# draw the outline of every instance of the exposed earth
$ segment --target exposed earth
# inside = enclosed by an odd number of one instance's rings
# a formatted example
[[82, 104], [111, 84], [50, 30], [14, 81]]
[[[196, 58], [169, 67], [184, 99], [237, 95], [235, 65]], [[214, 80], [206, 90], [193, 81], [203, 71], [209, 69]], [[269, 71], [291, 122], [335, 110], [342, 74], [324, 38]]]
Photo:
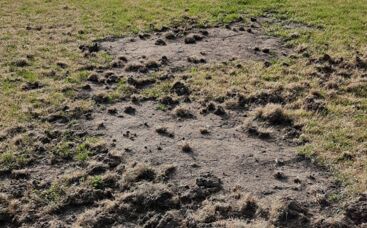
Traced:
[[[172, 28], [164, 28], [160, 31], [119, 38], [108, 38], [80, 47], [86, 58], [102, 50], [113, 56], [114, 60], [111, 65], [99, 67], [91, 65], [83, 67], [91, 72], [87, 83], [78, 91], [81, 99], [91, 98], [99, 105], [97, 110], [82, 110], [71, 107], [65, 107], [66, 116], [59, 113], [45, 117], [45, 121], [55, 125], [55, 130], [50, 132], [36, 132], [29, 126], [7, 129], [2, 138], [17, 140], [17, 135], [27, 132], [30, 140], [41, 142], [35, 145], [39, 152], [25, 169], [1, 169], [0, 224], [4, 227], [229, 227], [353, 227], [367, 222], [366, 196], [362, 195], [355, 201], [344, 207], [329, 200], [331, 195], [344, 191], [343, 187], [328, 170], [305, 156], [297, 155], [296, 146], [305, 143], [301, 138], [302, 128], [283, 112], [282, 106], [293, 97], [277, 91], [261, 92], [256, 97], [247, 97], [235, 91], [222, 98], [210, 100], [190, 88], [189, 77], [184, 73], [194, 66], [201, 65], [206, 66], [231, 63], [241, 67], [241, 61], [250, 59], [262, 62], [267, 68], [273, 59], [291, 55], [295, 51], [284, 46], [279, 38], [266, 36], [261, 28], [261, 18], [253, 18], [251, 27], [236, 21], [229, 25], [206, 28], [191, 26]], [[59, 150], [52, 155], [45, 152], [48, 146], [65, 138], [84, 141], [87, 136], [91, 138], [82, 147], [72, 143], [60, 144]], [[143, 93], [147, 89], [168, 84], [165, 94], [158, 99]], [[112, 102], [108, 94], [123, 86], [126, 95], [117, 101]], [[310, 109], [319, 110], [323, 106], [317, 98], [309, 100]], [[69, 158], [68, 149], [75, 150], [80, 159], [76, 161]], [[69, 123], [69, 116], [83, 120], [78, 124]], [[63, 183], [69, 183], [68, 188], [63, 188]]]

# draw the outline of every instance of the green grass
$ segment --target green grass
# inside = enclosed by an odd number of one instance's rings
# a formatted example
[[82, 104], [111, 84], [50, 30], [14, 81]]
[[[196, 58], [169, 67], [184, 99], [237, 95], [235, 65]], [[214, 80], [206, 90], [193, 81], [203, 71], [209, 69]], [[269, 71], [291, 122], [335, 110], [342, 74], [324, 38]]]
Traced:
[[62, 183], [54, 182], [49, 188], [41, 192], [36, 192], [38, 195], [41, 201], [51, 206], [52, 205], [54, 205], [60, 202], [65, 195], [65, 187]]
[[99, 139], [94, 137], [78, 138], [72, 137], [68, 137], [67, 134], [62, 140], [61, 138], [60, 143], [55, 146], [52, 152], [53, 156], [58, 159], [69, 160], [74, 159], [72, 160], [78, 161], [82, 163], [85, 163], [92, 154], [93, 154], [91, 150], [94, 147], [101, 144], [103, 141]]
[[[265, 13], [286, 23], [270, 24], [266, 27], [268, 33], [280, 36], [286, 40], [296, 32], [300, 34], [299, 38], [288, 41], [288, 45], [308, 47], [308, 54], [314, 58], [326, 52], [332, 55], [351, 59], [357, 51], [364, 53], [367, 45], [367, 5], [365, 0], [197, 0], [53, 0], [20, 0], [16, 1], [2, 0], [0, 10], [0, 97], [2, 107], [0, 111], [0, 129], [24, 123], [33, 122], [40, 128], [50, 127], [35, 121], [27, 110], [31, 109], [42, 116], [60, 108], [65, 104], [77, 105], [74, 99], [75, 94], [70, 91], [84, 82], [88, 74], [76, 70], [86, 62], [78, 49], [79, 45], [109, 35], [119, 35], [158, 28], [164, 25], [182, 24], [186, 23], [185, 17], [193, 18], [198, 24], [226, 23], [242, 15], [247, 22], [250, 16], [257, 16]], [[318, 156], [352, 181], [352, 190], [358, 192], [367, 190], [367, 160], [366, 156], [367, 102], [365, 86], [355, 87], [349, 92], [346, 84], [338, 95], [325, 98], [330, 112], [326, 115], [313, 114], [297, 109], [292, 109], [294, 117], [305, 124], [305, 136], [313, 142], [305, 148], [306, 153]], [[202, 90], [207, 97], [215, 97], [224, 94], [227, 89], [240, 88], [246, 84], [250, 92], [257, 87], [266, 88], [308, 81], [313, 88], [327, 94], [309, 74], [310, 68], [304, 59], [299, 60], [285, 59], [284, 61], [291, 63], [291, 67], [285, 73], [280, 61], [268, 69], [263, 69], [257, 62], [249, 62], [247, 67], [231, 76], [231, 69], [215, 68], [208, 70], [195, 70], [190, 72], [195, 78], [190, 82], [193, 89]], [[36, 91], [21, 91], [22, 83], [40, 81], [47, 87]], [[146, 95], [160, 97], [167, 91], [168, 85], [162, 84], [158, 87], [145, 91]], [[117, 91], [111, 94], [111, 99], [118, 99], [121, 94], [131, 93], [130, 88], [122, 81]], [[102, 53], [90, 60], [94, 64], [105, 64], [112, 60], [111, 56]], [[13, 60], [29, 57], [30, 66], [19, 68], [12, 65]], [[13, 164], [14, 160], [9, 152], [1, 152], [2, 164]], [[59, 152], [62, 156], [72, 156], [67, 146], [60, 145]], [[345, 151], [354, 155], [354, 161], [339, 160]], [[82, 160], [88, 159], [84, 150], [80, 147], [77, 159]], [[57, 66], [58, 61], [68, 63], [68, 69], [62, 69]], [[213, 80], [209, 83], [204, 80], [205, 74], [214, 74]], [[26, 30], [27, 26], [33, 27], [42, 26], [42, 31]], [[0, 151], [4, 151], [11, 145], [0, 145]], [[83, 104], [83, 107], [89, 107], [93, 104]], [[223, 78], [229, 78], [224, 84]], [[292, 28], [286, 27], [291, 23]]]
[[102, 189], [103, 187], [103, 180], [101, 176], [95, 176], [90, 179], [90, 184], [93, 188], [98, 189]]

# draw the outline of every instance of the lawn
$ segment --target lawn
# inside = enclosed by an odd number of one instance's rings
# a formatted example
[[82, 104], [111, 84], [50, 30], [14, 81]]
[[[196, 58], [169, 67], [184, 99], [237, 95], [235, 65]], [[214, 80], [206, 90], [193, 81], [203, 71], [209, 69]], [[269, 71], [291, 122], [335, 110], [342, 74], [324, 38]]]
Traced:
[[[303, 135], [311, 142], [299, 149], [301, 153], [313, 156], [333, 169], [338, 177], [348, 185], [351, 192], [362, 192], [367, 190], [367, 95], [364, 71], [353, 71], [351, 78], [343, 82], [338, 90], [332, 93], [319, 84], [319, 80], [309, 76], [314, 69], [308, 63], [308, 59], [317, 58], [326, 53], [336, 58], [341, 57], [350, 62], [354, 62], [356, 53], [367, 54], [367, 5], [365, 0], [303, 0], [299, 1], [283, 0], [113, 0], [19, 0], [15, 1], [1, 0], [0, 5], [0, 129], [21, 124], [33, 123], [40, 128], [52, 128], [34, 116], [45, 116], [67, 105], [88, 108], [93, 107], [93, 101], [75, 101], [75, 90], [87, 78], [87, 73], [76, 70], [87, 61], [79, 50], [79, 46], [107, 36], [148, 31], [154, 28], [184, 23], [188, 18], [192, 18], [199, 24], [227, 23], [242, 16], [247, 22], [251, 16], [269, 15], [280, 23], [269, 23], [266, 28], [268, 33], [282, 37], [290, 47], [296, 49], [307, 47], [307, 57], [298, 59], [283, 59], [266, 69], [260, 68], [254, 63], [249, 62], [248, 68], [254, 71], [237, 71], [236, 86], [240, 87], [251, 79], [261, 80], [263, 86], [288, 85], [294, 82], [307, 81], [313, 89], [324, 95], [328, 113], [307, 112], [295, 104], [286, 107], [290, 114], [305, 126]], [[219, 71], [200, 68], [190, 73], [196, 78], [192, 82], [192, 86], [202, 87], [202, 79], [209, 71], [214, 75]], [[232, 85], [210, 84], [204, 92], [209, 96], [218, 96]], [[7, 154], [14, 146], [9, 142], [2, 142], [2, 164], [6, 163]], [[91, 60], [97, 65], [112, 61], [108, 55], [101, 53]], [[44, 86], [40, 89], [28, 91], [23, 89], [24, 84], [38, 81]], [[16, 67], [18, 60], [25, 60], [27, 67]], [[210, 90], [218, 85], [225, 88], [216, 91]], [[289, 63], [290, 67], [285, 72], [283, 62]], [[250, 87], [248, 91], [255, 91], [257, 86]], [[297, 39], [288, 39], [298, 33]]]

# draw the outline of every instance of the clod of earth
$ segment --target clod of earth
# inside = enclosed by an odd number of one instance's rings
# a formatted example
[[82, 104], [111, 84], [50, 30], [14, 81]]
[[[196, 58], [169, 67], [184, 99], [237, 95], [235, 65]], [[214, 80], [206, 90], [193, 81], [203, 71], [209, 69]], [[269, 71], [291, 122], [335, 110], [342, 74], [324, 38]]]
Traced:
[[107, 111], [108, 113], [112, 115], [116, 115], [118, 112], [119, 111], [115, 108], [109, 108]]
[[189, 144], [188, 143], [184, 143], [184, 145], [182, 147], [182, 151], [185, 153], [191, 153], [193, 150]]
[[283, 108], [279, 105], [271, 104], [269, 104], [264, 107], [257, 110], [257, 118], [267, 121], [271, 124], [278, 125], [288, 125], [292, 124], [293, 120], [286, 114], [284, 112]]
[[160, 127], [156, 129], [156, 132], [161, 135], [172, 138], [174, 137], [174, 135], [171, 131], [170, 133], [166, 127]]
[[99, 43], [94, 43], [90, 45], [82, 45], [78, 48], [84, 52], [87, 52], [92, 53], [100, 51], [100, 47], [101, 48]]
[[87, 80], [94, 83], [99, 83], [99, 78], [97, 74], [92, 73], [88, 78]]
[[274, 225], [284, 227], [298, 227], [309, 226], [310, 221], [308, 213], [308, 210], [304, 207], [299, 202], [295, 201], [292, 201], [284, 203], [283, 204], [278, 210], [275, 215], [274, 221]]
[[111, 64], [111, 68], [123, 68], [125, 64], [124, 61], [118, 60], [114, 60]]
[[192, 36], [189, 36], [185, 37], [185, 41], [184, 39], [185, 43], [186, 44], [195, 44], [196, 43], [196, 39]]
[[147, 62], [145, 66], [146, 66], [147, 69], [157, 69], [161, 66], [155, 61], [151, 60]]
[[119, 77], [113, 74], [111, 75], [109, 75], [106, 80], [106, 83], [110, 84], [114, 84], [119, 82], [120, 78], [119, 80]]
[[359, 225], [367, 223], [367, 194], [361, 194], [355, 201], [350, 203], [346, 210], [346, 216], [352, 220], [356, 225]]
[[91, 91], [92, 89], [92, 87], [88, 84], [84, 84], [86, 85], [82, 85], [81, 88], [83, 90], [87, 91]]
[[147, 39], [151, 37], [151, 35], [147, 33], [140, 33], [139, 32], [138, 37], [143, 40]]
[[194, 114], [189, 110], [183, 107], [177, 107], [174, 111], [176, 116], [182, 119], [187, 119], [194, 118]]
[[188, 62], [196, 64], [202, 63], [206, 63], [206, 60], [203, 58], [198, 57], [194, 56], [190, 57], [188, 57], [187, 60]]
[[136, 109], [135, 108], [131, 106], [128, 106], [124, 108], [124, 111], [126, 114], [133, 115], [136, 113]]
[[210, 173], [206, 173], [201, 175], [196, 179], [196, 184], [200, 187], [206, 189], [210, 189], [214, 191], [218, 191], [222, 189], [222, 183], [221, 179]]
[[61, 68], [64, 69], [66, 69], [68, 66], [69, 65], [63, 62], [57, 62], [56, 65]]
[[127, 64], [125, 68], [125, 71], [130, 72], [139, 72], [143, 73], [147, 72], [147, 70], [145, 66], [141, 63], [137, 62], [134, 62]]
[[285, 172], [280, 171], [276, 171], [274, 174], [274, 177], [279, 180], [283, 180], [288, 178], [287, 177], [284, 173]]
[[188, 95], [190, 94], [190, 90], [189, 90], [188, 86], [186, 86], [183, 82], [179, 81], [177, 82], [175, 82], [171, 88], [171, 92], [173, 92], [177, 94], [179, 96]]
[[21, 58], [22, 59], [18, 59], [12, 62], [13, 65], [17, 67], [25, 67], [30, 65], [27, 59]]
[[253, 125], [249, 123], [247, 127], [246, 125], [246, 130], [250, 135], [258, 137], [261, 139], [270, 139], [271, 137], [271, 132], [268, 130], [264, 128], [258, 127], [260, 126]]
[[216, 110], [214, 112], [215, 115], [222, 116], [226, 115], [226, 112], [222, 106], [218, 106]]
[[155, 45], [161, 46], [165, 46], [166, 44], [166, 42], [165, 41], [161, 39], [157, 39], [155, 42]]
[[93, 97], [93, 100], [97, 102], [97, 103], [101, 103], [103, 104], [108, 103], [112, 100], [111, 99], [106, 93], [102, 92], [101, 92], [97, 94], [96, 93]]
[[175, 34], [172, 32], [166, 32], [164, 35], [164, 36], [166, 39], [171, 40], [175, 39]]
[[171, 108], [179, 104], [179, 101], [175, 100], [172, 97], [168, 96], [164, 96], [166, 97], [162, 97], [160, 100], [160, 103], [167, 106], [171, 107]]
[[154, 79], [136, 79], [132, 77], [129, 77], [127, 81], [127, 83], [137, 88], [143, 88], [150, 85], [154, 84], [157, 81]]
[[22, 87], [22, 89], [26, 91], [28, 90], [32, 90], [39, 89], [43, 87], [44, 87], [44, 85], [37, 81], [35, 82], [29, 82], [25, 83]]

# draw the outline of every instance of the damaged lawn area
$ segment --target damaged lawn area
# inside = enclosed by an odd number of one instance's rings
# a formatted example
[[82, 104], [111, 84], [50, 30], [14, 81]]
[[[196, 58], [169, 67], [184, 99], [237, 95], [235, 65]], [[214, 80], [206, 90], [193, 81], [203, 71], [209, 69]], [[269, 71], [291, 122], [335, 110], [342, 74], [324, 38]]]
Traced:
[[[211, 0], [149, 0], [17, 0], [1, 0], [0, 8], [0, 180], [0, 226], [73, 226], [94, 227], [117, 224], [152, 227], [207, 226], [239, 226], [251, 224], [261, 227], [269, 223], [278, 227], [299, 227], [305, 224], [318, 227], [360, 225], [366, 222], [365, 195], [356, 197], [367, 190], [367, 7], [365, 0], [343, 1], [321, 0]], [[229, 156], [222, 162], [223, 150]], [[320, 166], [332, 171], [332, 176]]]
[[[309, 58], [300, 57], [296, 60], [290, 59], [275, 62], [269, 67], [264, 67], [262, 63], [254, 62], [236, 63], [209, 67], [198, 67], [187, 73], [192, 90], [196, 93], [204, 96], [206, 100], [220, 100], [228, 96], [233, 97], [224, 101], [224, 106], [231, 109], [236, 108], [242, 103], [242, 108], [250, 109], [253, 101], [256, 106], [265, 107], [267, 103], [275, 103], [280, 105], [281, 109], [293, 118], [302, 128], [302, 133], [298, 139], [303, 145], [299, 147], [299, 152], [317, 159], [326, 165], [330, 165], [335, 172], [350, 188], [351, 192], [363, 192], [366, 188], [366, 158], [366, 139], [367, 135], [366, 126], [366, 88], [365, 69], [358, 69], [355, 65], [354, 58], [344, 63], [352, 65], [348, 68], [348, 79], [341, 75], [344, 70], [337, 70], [332, 73], [318, 73], [320, 65], [310, 64]], [[326, 57], [321, 55], [321, 59]]]

